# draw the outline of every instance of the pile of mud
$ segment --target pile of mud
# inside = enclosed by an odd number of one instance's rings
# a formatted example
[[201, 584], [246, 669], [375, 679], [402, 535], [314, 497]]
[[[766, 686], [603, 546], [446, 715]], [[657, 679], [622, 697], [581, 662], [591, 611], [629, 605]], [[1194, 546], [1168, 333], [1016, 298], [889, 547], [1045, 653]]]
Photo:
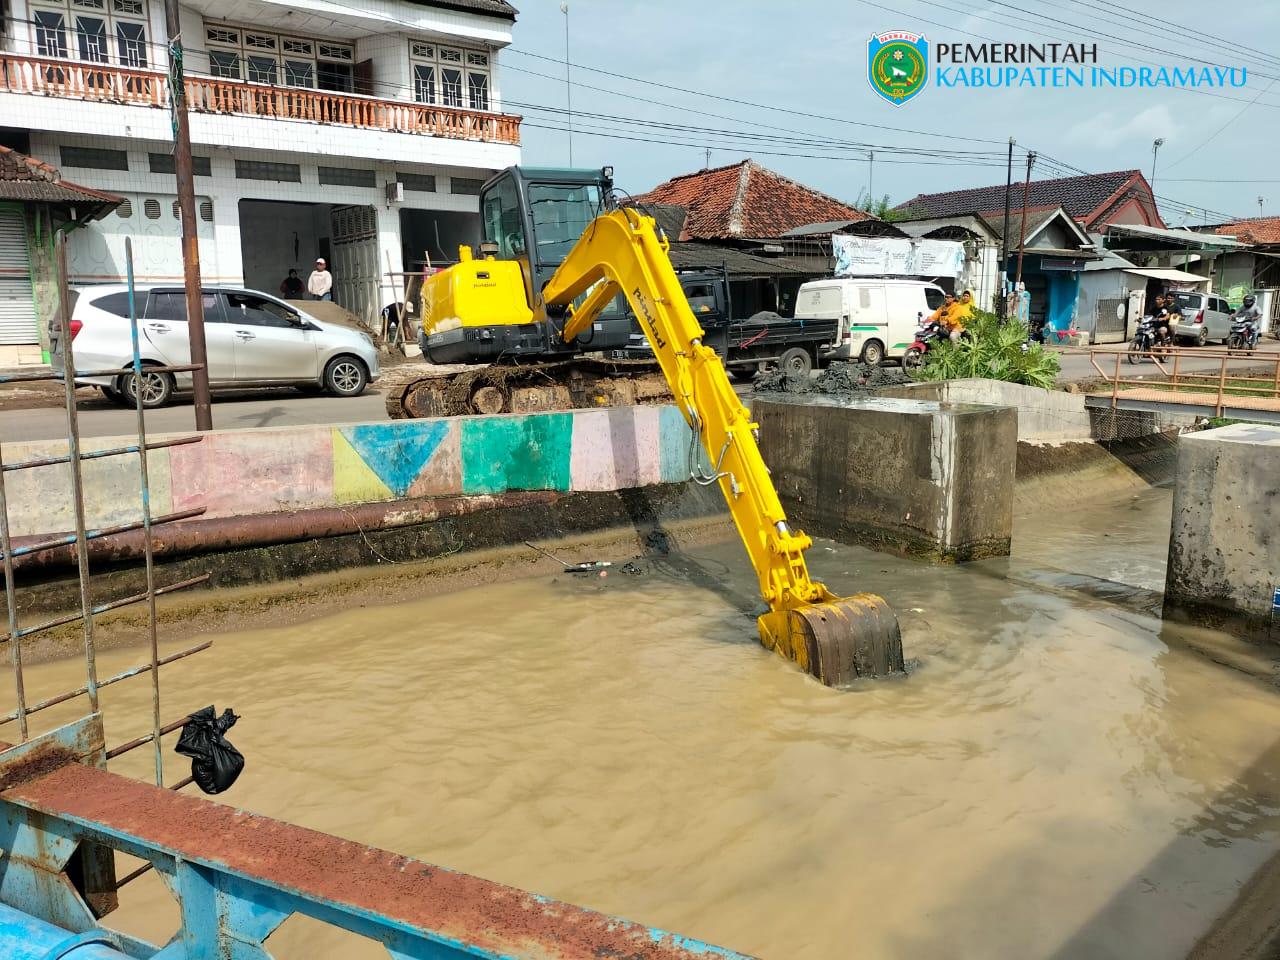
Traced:
[[779, 370], [761, 371], [753, 380], [754, 391], [758, 393], [783, 392], [789, 393], [854, 394], [871, 392], [883, 387], [895, 386], [911, 382], [911, 377], [900, 367], [875, 366], [859, 362], [837, 362], [832, 363], [816, 377], [789, 375]]

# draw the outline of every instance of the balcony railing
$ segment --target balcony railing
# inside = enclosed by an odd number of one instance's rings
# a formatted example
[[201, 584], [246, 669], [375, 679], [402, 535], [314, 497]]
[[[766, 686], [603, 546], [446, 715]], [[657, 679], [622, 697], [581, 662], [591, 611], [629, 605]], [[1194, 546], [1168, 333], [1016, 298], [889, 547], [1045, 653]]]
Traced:
[[[450, 139], [518, 144], [521, 117], [296, 87], [284, 87], [189, 75], [184, 79], [190, 112], [302, 121], [440, 137]], [[87, 101], [168, 107], [167, 75], [163, 72], [0, 53], [0, 91], [67, 98]]]

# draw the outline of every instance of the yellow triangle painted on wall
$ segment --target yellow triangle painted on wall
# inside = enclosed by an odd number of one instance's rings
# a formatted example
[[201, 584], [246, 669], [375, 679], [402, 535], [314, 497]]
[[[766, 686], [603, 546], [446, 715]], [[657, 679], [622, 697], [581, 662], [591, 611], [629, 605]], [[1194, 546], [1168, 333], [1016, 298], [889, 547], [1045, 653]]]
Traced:
[[338, 429], [332, 430], [334, 491], [335, 501], [341, 503], [381, 501], [393, 498], [389, 488], [364, 461]]

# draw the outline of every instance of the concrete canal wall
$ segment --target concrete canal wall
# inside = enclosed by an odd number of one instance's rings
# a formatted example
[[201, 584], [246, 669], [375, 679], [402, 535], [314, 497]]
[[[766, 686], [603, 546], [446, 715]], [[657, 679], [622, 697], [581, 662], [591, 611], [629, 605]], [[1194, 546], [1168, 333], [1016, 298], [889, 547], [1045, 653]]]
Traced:
[[761, 447], [786, 510], [807, 533], [929, 559], [949, 561], [1008, 555], [1011, 542], [1018, 418], [1012, 408], [883, 398], [854, 400], [814, 395], [777, 397], [755, 401], [752, 409], [761, 430]]
[[1165, 596], [1165, 616], [1280, 637], [1280, 529], [1280, 427], [1238, 424], [1181, 437], [1178, 444], [1177, 469]]
[[[148, 454], [153, 516], [204, 506], [206, 518], [226, 518], [417, 498], [498, 495], [514, 491], [605, 492], [687, 480], [690, 431], [676, 408], [647, 406], [503, 417], [475, 417], [332, 426], [312, 426], [212, 432], [195, 444], [159, 449]], [[20, 537], [74, 529], [69, 466], [62, 464], [11, 473], [6, 484], [13, 535]], [[90, 460], [83, 466], [88, 526], [99, 527], [137, 520], [140, 515], [139, 474], [136, 456]], [[66, 441], [4, 444], [5, 463], [66, 454]], [[85, 451], [117, 447], [132, 442], [127, 438], [97, 438], [83, 442]]]

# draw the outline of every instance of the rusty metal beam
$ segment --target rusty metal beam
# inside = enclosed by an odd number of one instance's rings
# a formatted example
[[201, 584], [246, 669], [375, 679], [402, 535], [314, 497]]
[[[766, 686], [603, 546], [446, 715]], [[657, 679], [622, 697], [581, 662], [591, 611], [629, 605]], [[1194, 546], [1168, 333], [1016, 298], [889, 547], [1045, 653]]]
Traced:
[[[494, 495], [408, 498], [393, 501], [236, 517], [208, 518], [195, 522], [178, 522], [152, 531], [154, 556], [177, 556], [378, 531], [423, 524], [486, 510], [516, 508], [555, 503], [561, 495], [550, 491], [531, 491]], [[112, 562], [136, 561], [144, 558], [144, 539], [136, 524], [127, 532], [94, 538], [89, 547], [89, 559]], [[22, 570], [62, 567], [74, 565], [74, 556], [64, 537], [57, 546], [35, 554], [25, 546], [37, 538], [14, 538], [15, 568]], [[168, 518], [154, 518], [156, 524]]]
[[742, 954], [398, 855], [118, 776], [96, 768], [71, 763], [0, 793], [0, 808], [17, 817], [42, 817], [70, 836], [94, 841], [152, 862], [178, 895], [183, 913], [183, 934], [215, 957], [234, 940], [240, 956], [250, 956], [287, 915], [298, 912], [382, 942], [398, 957], [531, 957], [582, 960], [624, 956], [630, 960], [741, 960]]

